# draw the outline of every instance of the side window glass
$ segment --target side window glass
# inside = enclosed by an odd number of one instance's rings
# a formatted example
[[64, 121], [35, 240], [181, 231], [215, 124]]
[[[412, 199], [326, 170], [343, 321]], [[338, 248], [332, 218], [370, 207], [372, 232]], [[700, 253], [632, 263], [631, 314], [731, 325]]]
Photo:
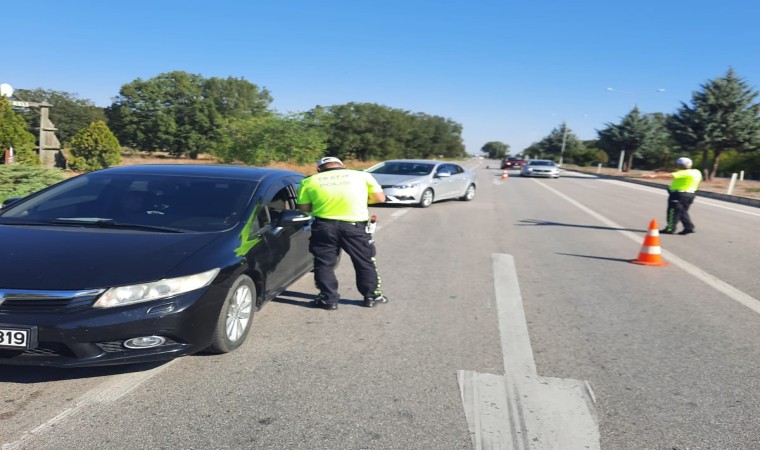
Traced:
[[267, 207], [258, 208], [255, 214], [256, 216], [255, 222], [259, 223], [258, 224], [258, 229], [262, 228], [270, 223], [269, 211]]
[[266, 205], [269, 212], [269, 218], [271, 223], [275, 223], [279, 220], [280, 216], [284, 210], [294, 208], [292, 197], [289, 186], [286, 186], [275, 194], [271, 201]]
[[264, 225], [269, 220], [267, 210], [267, 208], [263, 207], [259, 203], [256, 207], [253, 213], [253, 216], [250, 220], [250, 227], [248, 231], [249, 237], [252, 237], [260, 231]]

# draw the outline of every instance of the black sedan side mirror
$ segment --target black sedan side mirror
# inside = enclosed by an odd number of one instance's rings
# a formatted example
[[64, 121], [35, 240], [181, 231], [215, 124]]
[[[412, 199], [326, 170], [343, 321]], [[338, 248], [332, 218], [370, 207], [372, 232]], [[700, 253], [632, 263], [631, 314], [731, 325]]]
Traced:
[[304, 211], [292, 209], [283, 210], [278, 221], [277, 226], [282, 227], [290, 225], [302, 225], [307, 223], [312, 219], [310, 215]]

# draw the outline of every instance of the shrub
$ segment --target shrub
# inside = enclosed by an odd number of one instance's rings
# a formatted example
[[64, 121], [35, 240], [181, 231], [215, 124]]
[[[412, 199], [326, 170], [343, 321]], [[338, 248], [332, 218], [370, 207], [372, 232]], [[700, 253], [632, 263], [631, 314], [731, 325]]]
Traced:
[[0, 203], [8, 198], [17, 197], [23, 197], [63, 180], [66, 178], [65, 174], [62, 170], [18, 165], [0, 165]]
[[0, 96], [0, 160], [4, 160], [5, 152], [9, 147], [13, 147], [15, 155], [14, 159], [16, 164], [27, 165], [40, 165], [40, 161], [38, 155], [34, 152], [35, 140], [35, 136], [30, 133], [26, 130], [26, 121], [12, 109], [10, 104], [4, 96]]
[[122, 160], [121, 155], [121, 148], [117, 139], [107, 126], [103, 121], [92, 122], [87, 128], [82, 130], [71, 139], [70, 146], [70, 151], [71, 157], [68, 163], [71, 169], [79, 171], [90, 171], [97, 170], [120, 164]]

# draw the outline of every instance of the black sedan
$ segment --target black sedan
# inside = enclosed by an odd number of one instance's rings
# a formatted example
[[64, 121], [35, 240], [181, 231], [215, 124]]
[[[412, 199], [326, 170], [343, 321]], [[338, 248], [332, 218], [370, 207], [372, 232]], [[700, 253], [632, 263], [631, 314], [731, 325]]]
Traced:
[[293, 171], [235, 166], [173, 165], [145, 165], [110, 168], [74, 177], [5, 206], [0, 211], [0, 364], [70, 367], [117, 364], [164, 360], [205, 350], [217, 353], [231, 352], [242, 344], [250, 330], [254, 312], [312, 269], [312, 258], [308, 250], [311, 220], [307, 214], [295, 209], [296, 189], [303, 175]]

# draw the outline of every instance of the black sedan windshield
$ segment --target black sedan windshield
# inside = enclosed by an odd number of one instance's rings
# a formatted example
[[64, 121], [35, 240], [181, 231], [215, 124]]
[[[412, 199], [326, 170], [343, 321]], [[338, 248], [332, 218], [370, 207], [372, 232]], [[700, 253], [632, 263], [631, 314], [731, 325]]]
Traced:
[[27, 200], [18, 202], [0, 211], [0, 223], [4, 224], [101, 226], [105, 224], [133, 225], [135, 229], [202, 231], [216, 231], [229, 228], [240, 220], [240, 213], [248, 203], [257, 185], [255, 181], [179, 175], [173, 176], [145, 174], [106, 174], [95, 172], [71, 179]]

